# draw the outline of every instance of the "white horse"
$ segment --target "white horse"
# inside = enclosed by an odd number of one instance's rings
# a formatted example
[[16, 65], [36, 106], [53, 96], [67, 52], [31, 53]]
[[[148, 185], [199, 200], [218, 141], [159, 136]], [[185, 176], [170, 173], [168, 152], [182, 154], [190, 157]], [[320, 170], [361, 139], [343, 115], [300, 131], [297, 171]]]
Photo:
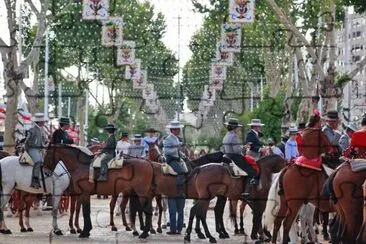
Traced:
[[[29, 165], [23, 165], [19, 163], [19, 156], [10, 156], [0, 160], [0, 180], [1, 184], [0, 201], [0, 233], [7, 234], [11, 234], [11, 231], [6, 226], [3, 212], [3, 208], [9, 200], [12, 193], [15, 189], [35, 194], [45, 194], [42, 181], [41, 183], [42, 187], [38, 189], [30, 187], [33, 166]], [[62, 162], [59, 162], [50, 176], [45, 176], [46, 194], [52, 194], [53, 198], [53, 208], [52, 212], [53, 218], [53, 232], [57, 235], [62, 235], [62, 231], [58, 228], [57, 221], [57, 217], [60, 199], [63, 193], [70, 183], [70, 176], [66, 168]], [[29, 220], [27, 217], [25, 220], [27, 226], [29, 227]]]

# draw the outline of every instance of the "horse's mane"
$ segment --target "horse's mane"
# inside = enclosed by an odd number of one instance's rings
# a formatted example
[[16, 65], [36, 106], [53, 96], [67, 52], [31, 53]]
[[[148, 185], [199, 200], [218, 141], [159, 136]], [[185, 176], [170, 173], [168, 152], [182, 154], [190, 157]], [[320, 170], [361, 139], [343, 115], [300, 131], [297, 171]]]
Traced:
[[78, 160], [76, 160], [80, 163], [90, 165], [91, 162], [94, 157], [92, 154], [87, 152], [83, 147], [77, 147], [72, 145], [64, 144], [54, 144], [49, 147], [49, 150], [62, 149], [68, 150], [69, 151], [71, 156], [75, 156]]

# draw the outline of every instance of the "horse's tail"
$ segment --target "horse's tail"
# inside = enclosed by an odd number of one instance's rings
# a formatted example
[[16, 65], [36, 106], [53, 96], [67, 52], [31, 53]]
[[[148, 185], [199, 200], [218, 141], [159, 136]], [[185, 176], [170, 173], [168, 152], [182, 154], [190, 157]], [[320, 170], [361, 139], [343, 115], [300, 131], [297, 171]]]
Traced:
[[265, 210], [263, 214], [263, 224], [266, 229], [269, 230], [273, 229], [273, 225], [277, 214], [279, 210], [280, 202], [280, 195], [278, 194], [279, 190], [279, 185], [280, 173], [276, 174], [274, 174], [274, 178], [268, 195], [268, 198]]

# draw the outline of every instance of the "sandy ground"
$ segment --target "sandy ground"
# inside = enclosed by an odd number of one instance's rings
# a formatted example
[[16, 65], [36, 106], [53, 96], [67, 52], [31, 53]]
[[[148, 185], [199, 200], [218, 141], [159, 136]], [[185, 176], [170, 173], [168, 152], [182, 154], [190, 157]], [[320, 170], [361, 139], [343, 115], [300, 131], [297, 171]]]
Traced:
[[[35, 231], [31, 233], [21, 233], [18, 223], [18, 218], [12, 217], [6, 219], [8, 228], [12, 230], [13, 235], [0, 235], [0, 244], [21, 244], [56, 243], [146, 243], [184, 243], [184, 235], [174, 236], [165, 235], [166, 230], [163, 230], [163, 234], [152, 235], [145, 241], [140, 241], [137, 237], [133, 237], [131, 232], [126, 232], [122, 225], [122, 221], [120, 217], [115, 217], [115, 223], [118, 229], [118, 232], [111, 232], [109, 224], [109, 200], [99, 200], [92, 196], [92, 218], [93, 228], [89, 239], [79, 239], [76, 235], [70, 234], [68, 224], [69, 213], [59, 217], [59, 227], [63, 232], [64, 236], [56, 236], [52, 234], [52, 219], [50, 211], [42, 211], [42, 216], [37, 216], [36, 212], [32, 210], [30, 221], [31, 226]], [[208, 222], [211, 233], [217, 239], [218, 243], [255, 243], [249, 239], [242, 236], [234, 236], [234, 228], [229, 219], [229, 212], [227, 203], [224, 218], [227, 230], [230, 235], [231, 239], [222, 240], [218, 239], [218, 235], [215, 231], [214, 212], [209, 209], [208, 216]], [[245, 212], [245, 230], [249, 234], [252, 226], [252, 217], [249, 207]], [[191, 239], [191, 243], [209, 243], [208, 240], [199, 240], [193, 232]], [[185, 218], [187, 225], [189, 210], [191, 205], [191, 201], [187, 201], [185, 212]], [[154, 223], [156, 226], [157, 217], [154, 217]], [[82, 227], [82, 217], [80, 217], [80, 223]]]

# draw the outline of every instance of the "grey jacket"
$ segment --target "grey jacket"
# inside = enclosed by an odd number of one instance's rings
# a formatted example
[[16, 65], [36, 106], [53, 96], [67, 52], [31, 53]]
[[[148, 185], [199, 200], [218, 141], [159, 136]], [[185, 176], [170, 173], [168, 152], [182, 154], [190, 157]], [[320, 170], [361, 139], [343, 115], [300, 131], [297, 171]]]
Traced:
[[37, 149], [41, 150], [45, 147], [46, 141], [45, 133], [43, 129], [37, 125], [35, 125], [30, 129], [27, 137], [25, 141], [25, 150], [28, 151], [31, 149]]
[[166, 137], [163, 141], [163, 153], [165, 157], [169, 157], [178, 158], [180, 157], [180, 155], [179, 151], [182, 144], [179, 140], [179, 138], [174, 135], [170, 134], [170, 135]]
[[339, 146], [339, 142], [341, 135], [338, 131], [334, 130], [327, 125], [325, 125], [322, 130], [323, 132], [327, 137], [330, 143], [334, 146]]
[[144, 147], [141, 145], [139, 145], [131, 144], [129, 148], [128, 149], [128, 155], [132, 157], [136, 157], [139, 158], [143, 157], [143, 153]]
[[237, 154], [241, 155], [243, 150], [243, 146], [239, 139], [238, 135], [233, 131], [229, 132], [227, 132], [227, 133], [223, 139], [223, 141], [224, 153], [231, 154]]
[[339, 143], [340, 148], [341, 146], [342, 152], [343, 152], [349, 148], [350, 144], [350, 139], [348, 135], [347, 134], [343, 134], [340, 138]]

